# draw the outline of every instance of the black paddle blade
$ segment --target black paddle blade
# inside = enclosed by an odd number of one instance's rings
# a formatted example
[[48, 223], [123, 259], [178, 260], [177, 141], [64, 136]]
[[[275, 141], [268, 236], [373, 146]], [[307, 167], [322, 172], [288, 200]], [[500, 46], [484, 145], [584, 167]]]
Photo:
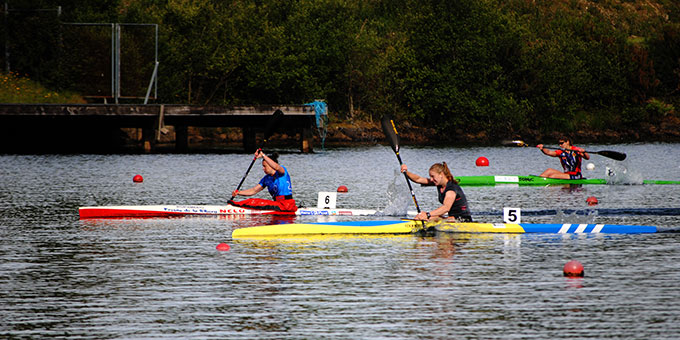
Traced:
[[381, 122], [383, 131], [388, 141], [391, 145], [395, 153], [399, 153], [399, 148], [400, 140], [394, 121], [390, 115], [384, 115]]
[[607, 157], [618, 161], [622, 161], [625, 160], [627, 155], [624, 153], [613, 151], [603, 150], [605, 151], [602, 151], [594, 152], [605, 157]]
[[266, 142], [276, 129], [276, 128], [281, 120], [281, 119], [284, 114], [280, 109], [277, 109], [273, 114], [265, 128], [264, 133], [264, 141]]

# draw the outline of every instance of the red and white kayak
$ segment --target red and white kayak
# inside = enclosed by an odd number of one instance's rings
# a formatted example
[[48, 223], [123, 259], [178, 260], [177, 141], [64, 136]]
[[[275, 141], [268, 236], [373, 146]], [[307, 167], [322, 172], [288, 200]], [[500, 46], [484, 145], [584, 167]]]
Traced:
[[229, 205], [141, 205], [139, 206], [103, 206], [79, 207], [79, 213], [80, 219], [103, 218], [137, 218], [160, 217], [169, 217], [195, 215], [316, 215], [339, 216], [367, 216], [380, 214], [378, 210], [362, 209], [333, 209], [311, 208], [300, 208], [295, 212], [285, 212], [270, 210], [265, 210], [251, 209]]

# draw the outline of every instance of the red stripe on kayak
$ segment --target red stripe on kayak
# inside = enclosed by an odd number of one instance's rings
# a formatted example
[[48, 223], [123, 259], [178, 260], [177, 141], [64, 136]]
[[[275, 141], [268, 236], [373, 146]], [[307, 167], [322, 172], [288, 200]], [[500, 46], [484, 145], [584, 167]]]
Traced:
[[189, 215], [206, 215], [210, 216], [223, 215], [295, 215], [295, 212], [283, 212], [267, 210], [268, 211], [260, 211], [253, 209], [245, 209], [241, 208], [221, 210], [217, 213], [205, 213], [178, 211], [140, 210], [142, 209], [112, 209], [103, 207], [101, 208], [79, 208], [79, 215], [80, 219], [99, 218], [133, 218], [156, 217], [175, 217]]

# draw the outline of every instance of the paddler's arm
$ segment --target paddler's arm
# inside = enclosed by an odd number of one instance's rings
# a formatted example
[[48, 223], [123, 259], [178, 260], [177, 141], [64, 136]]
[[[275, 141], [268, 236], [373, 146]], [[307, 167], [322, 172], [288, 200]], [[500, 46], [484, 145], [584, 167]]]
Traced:
[[257, 184], [257, 185], [249, 189], [238, 191], [240, 190], [234, 190], [231, 195], [235, 197], [239, 195], [242, 196], [250, 196], [254, 195], [258, 193], [264, 189], [260, 184]]
[[554, 150], [546, 149], [543, 144], [538, 144], [537, 147], [538, 148], [545, 154], [556, 158], [557, 154]]
[[584, 159], [589, 160], [590, 158], [589, 154], [583, 149], [579, 147], [572, 147], [572, 150], [577, 151]]
[[260, 150], [258, 150], [259, 153], [257, 157], [259, 158], [263, 158], [264, 161], [277, 172], [282, 174], [285, 173], [285, 169], [276, 162], [266, 155]]
[[443, 204], [439, 207], [435, 209], [428, 212], [424, 211], [421, 212], [413, 219], [418, 220], [431, 220], [441, 218], [442, 216], [450, 211], [451, 207], [455, 201], [456, 195], [454, 191], [448, 191], [445, 196]]
[[429, 185], [431, 184], [428, 178], [424, 178], [414, 173], [408, 171], [407, 168], [406, 164], [402, 164], [401, 167], [401, 172], [406, 174], [407, 177], [412, 181], [419, 184], [424, 185]]

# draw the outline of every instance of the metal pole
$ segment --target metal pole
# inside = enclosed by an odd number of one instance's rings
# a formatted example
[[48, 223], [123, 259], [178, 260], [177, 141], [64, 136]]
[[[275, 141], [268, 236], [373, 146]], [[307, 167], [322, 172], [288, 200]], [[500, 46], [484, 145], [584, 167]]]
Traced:
[[11, 72], [10, 71], [10, 63], [9, 59], [10, 55], [9, 48], [9, 37], [8, 30], [9, 32], [8, 23], [9, 7], [7, 2], [5, 2], [4, 5], [4, 12], [5, 34], [5, 68], [7, 73]]
[[144, 102], [144, 104], [147, 104], [148, 102], [149, 97], [151, 89], [154, 83], [156, 76], [157, 76], [158, 62], [156, 62], [155, 65], [150, 82], [149, 86], [147, 90]]
[[120, 41], [121, 28], [119, 24], [115, 24], [116, 28], [116, 94], [115, 103], [117, 104], [119, 103], [121, 84], [120, 86], [121, 59], [120, 61], [121, 53], [121, 39]]
[[111, 25], [111, 92], [112, 98], [115, 98], [116, 94], [115, 90], [116, 88], [115, 77], [115, 27], [113, 23]]
[[155, 66], [154, 73], [155, 77], [154, 88], [154, 98], [158, 99], [158, 93], [157, 95], [158, 87], [158, 81], [157, 70], [159, 62], [158, 59], [158, 32], [159, 34], [158, 24], [155, 24]]

